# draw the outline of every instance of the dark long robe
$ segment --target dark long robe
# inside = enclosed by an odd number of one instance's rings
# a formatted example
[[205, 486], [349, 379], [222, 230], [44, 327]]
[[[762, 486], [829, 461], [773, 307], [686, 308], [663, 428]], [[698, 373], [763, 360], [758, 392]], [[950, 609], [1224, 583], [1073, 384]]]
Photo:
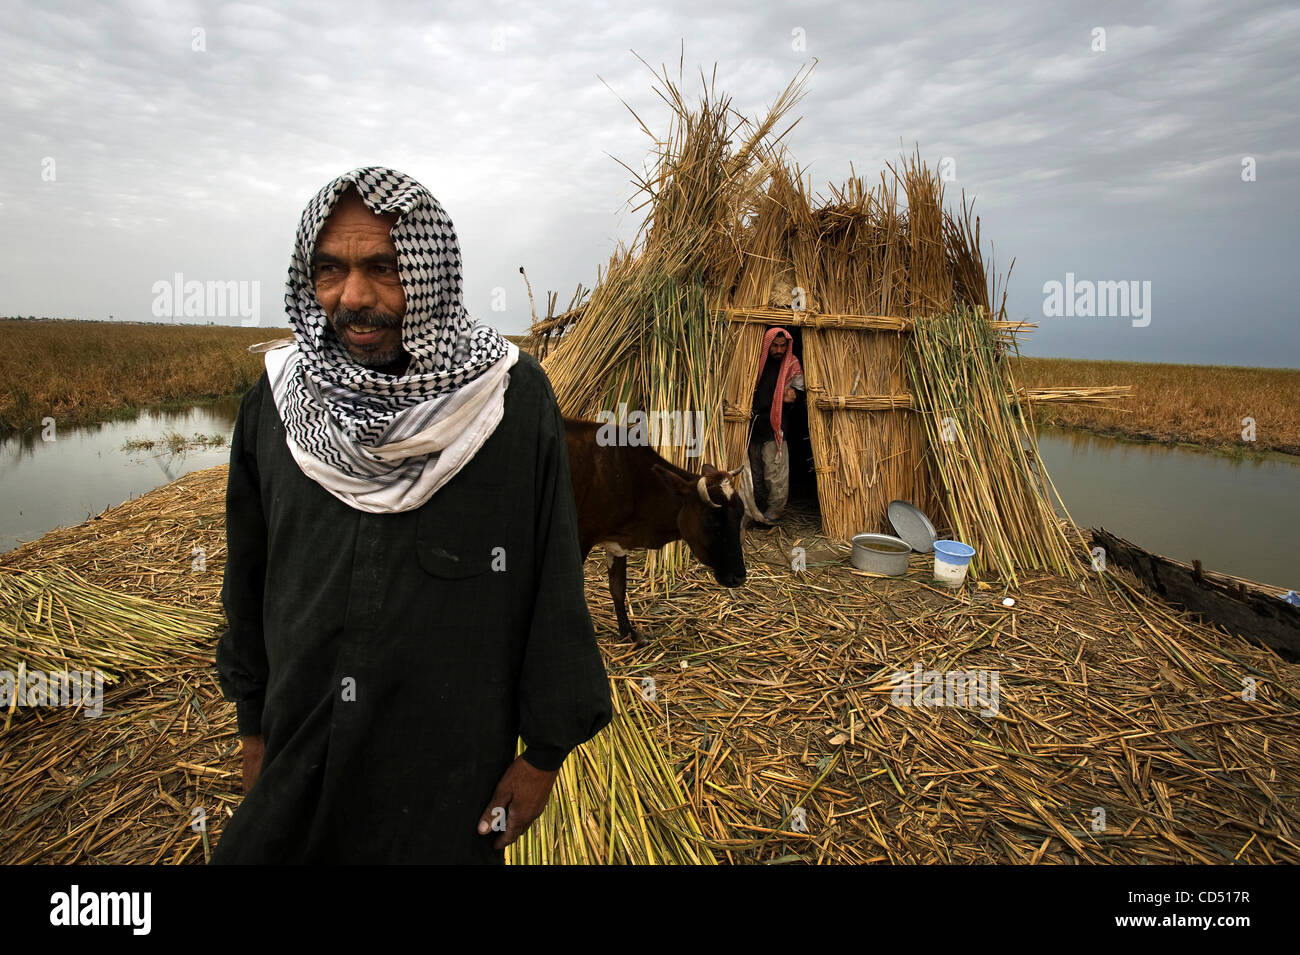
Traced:
[[750, 440], [751, 445], [775, 440], [775, 435], [771, 426], [770, 417], [777, 382], [784, 357], [768, 357], [755, 392], [752, 410], [754, 424]]
[[223, 830], [213, 863], [325, 863], [501, 862], [504, 856], [475, 828], [522, 737], [527, 760], [539, 769], [556, 770], [570, 751], [609, 723], [609, 687], [583, 594], [583, 575], [563, 425], [550, 384], [534, 358], [523, 353], [509, 374], [503, 420], [471, 461], [419, 509], [397, 514], [371, 514], [352, 509], [303, 474], [290, 454], [266, 376], [243, 398], [232, 442], [227, 505], [228, 556], [222, 595], [229, 625], [218, 646], [217, 665], [223, 693], [236, 702], [240, 736], [263, 734], [265, 754], [260, 777]]

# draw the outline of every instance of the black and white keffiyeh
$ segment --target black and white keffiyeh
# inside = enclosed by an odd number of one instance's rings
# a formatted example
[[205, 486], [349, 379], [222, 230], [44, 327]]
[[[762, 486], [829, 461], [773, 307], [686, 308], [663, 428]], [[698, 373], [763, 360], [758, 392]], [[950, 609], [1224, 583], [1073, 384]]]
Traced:
[[[376, 514], [417, 508], [474, 456], [502, 419], [509, 370], [518, 359], [518, 348], [489, 326], [474, 323], [463, 306], [460, 250], [453, 226], [441, 205], [422, 185], [404, 174], [382, 167], [363, 167], [344, 174], [323, 187], [301, 215], [284, 299], [295, 342], [265, 353], [268, 375], [291, 452], [303, 472], [353, 508]], [[401, 331], [403, 348], [411, 357], [405, 375], [393, 376], [358, 365], [335, 334], [314, 290], [312, 260], [320, 231], [340, 196], [351, 186], [376, 214], [398, 213], [391, 235], [397, 252], [406, 305]]]

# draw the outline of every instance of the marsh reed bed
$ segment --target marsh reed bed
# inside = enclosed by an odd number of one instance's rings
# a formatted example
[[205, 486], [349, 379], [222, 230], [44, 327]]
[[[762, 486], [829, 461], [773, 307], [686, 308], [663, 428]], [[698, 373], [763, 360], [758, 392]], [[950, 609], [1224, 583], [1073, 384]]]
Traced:
[[53, 417], [60, 427], [133, 416], [142, 408], [167, 404], [186, 403], [243, 393], [256, 382], [262, 371], [262, 356], [247, 354], [248, 345], [286, 335], [284, 329], [51, 320], [39, 321], [0, 319], [0, 435], [41, 429], [43, 418]]
[[[1130, 399], [1091, 405], [1074, 402], [1042, 407], [1037, 417], [1041, 425], [1075, 428], [1139, 440], [1194, 444], [1216, 449], [1265, 452], [1274, 451], [1300, 456], [1300, 370], [1024, 357], [1016, 373], [1027, 388], [1041, 388], [1051, 382], [1067, 381], [1093, 388], [1127, 384], [1133, 391]], [[1254, 440], [1245, 440], [1245, 417], [1254, 421]]]
[[[924, 557], [897, 581], [859, 575], [847, 563], [848, 546], [819, 534], [815, 515], [797, 515], [787, 527], [746, 534], [749, 581], [739, 590], [720, 590], [700, 565], [688, 566], [670, 597], [651, 592], [638, 556], [629, 579], [630, 611], [656, 642], [645, 652], [620, 643], [599, 557], [586, 564], [586, 593], [620, 710], [620, 721], [570, 759], [539, 829], [511, 855], [515, 861], [721, 862], [1300, 863], [1300, 745], [1294, 732], [1300, 701], [1300, 669], [1236, 636], [1223, 634], [1148, 597], [1122, 572], [1068, 579], [1048, 572], [1025, 574], [1016, 586], [972, 586], [958, 595], [933, 588]], [[217, 691], [213, 661], [224, 555], [222, 524], [202, 518], [220, 511], [226, 469], [213, 467], [0, 557], [6, 594], [24, 577], [44, 579], [44, 593], [0, 605], [5, 627], [28, 626], [61, 646], [52, 662], [76, 662], [83, 618], [61, 589], [61, 578], [105, 604], [153, 601], [169, 623], [160, 642], [149, 625], [126, 626], [102, 716], [91, 720], [67, 709], [18, 709], [0, 736], [0, 862], [201, 863], [241, 796], [235, 709]], [[999, 672], [1000, 697], [995, 717], [971, 707], [896, 704], [894, 674], [922, 669]], [[796, 544], [807, 549], [808, 571], [792, 573], [789, 554]], [[196, 544], [208, 553], [206, 571], [196, 574], [189, 551]], [[1243, 678], [1256, 680], [1256, 699], [1243, 700]], [[206, 832], [193, 831], [194, 809], [205, 810]], [[1105, 808], [1105, 829], [1094, 830], [1095, 807]]]

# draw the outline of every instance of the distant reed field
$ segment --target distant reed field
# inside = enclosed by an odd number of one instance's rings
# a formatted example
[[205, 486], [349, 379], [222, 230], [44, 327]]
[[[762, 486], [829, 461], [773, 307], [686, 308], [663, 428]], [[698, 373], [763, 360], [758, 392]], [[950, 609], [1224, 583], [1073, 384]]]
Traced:
[[263, 356], [247, 353], [250, 344], [290, 336], [289, 329], [67, 321], [31, 321], [4, 319], [0, 321], [0, 434], [41, 429], [43, 418], [52, 417], [59, 426], [90, 423], [134, 414], [142, 408], [243, 393], [256, 382], [263, 368]]
[[[1019, 377], [1024, 387], [1132, 385], [1134, 397], [1103, 405], [1040, 404], [1034, 412], [1037, 422], [1155, 441], [1184, 442], [1212, 447], [1300, 454], [1300, 370], [1138, 363], [1065, 359], [1025, 358]], [[1254, 442], [1242, 436], [1249, 435], [1253, 424]]]

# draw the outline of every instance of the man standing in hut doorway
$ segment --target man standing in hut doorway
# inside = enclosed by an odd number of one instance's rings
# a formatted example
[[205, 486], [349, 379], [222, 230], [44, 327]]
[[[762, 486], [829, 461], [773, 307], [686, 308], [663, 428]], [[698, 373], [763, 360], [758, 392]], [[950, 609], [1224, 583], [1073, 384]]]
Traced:
[[224, 695], [236, 703], [246, 797], [225, 826], [211, 861], [218, 863], [495, 863], [543, 810], [564, 758], [611, 719], [608, 682], [588, 614], [563, 423], [552, 389], [538, 363], [490, 327], [475, 323], [463, 307], [460, 251], [444, 208], [418, 182], [388, 168], [368, 167], [340, 176], [317, 193], [301, 216], [285, 299], [294, 341], [266, 352], [266, 372], [243, 399], [232, 440], [226, 511], [228, 553], [222, 596], [229, 627], [217, 645], [217, 669]]
[[805, 389], [801, 363], [793, 353], [791, 334], [783, 328], [774, 326], [765, 333], [763, 344], [764, 363], [757, 376], [752, 411], [753, 424], [748, 450], [757, 506], [764, 509], [764, 519], [771, 524], [778, 522], [787, 504], [789, 489], [789, 448], [781, 428], [783, 408], [797, 400], [797, 392]]

